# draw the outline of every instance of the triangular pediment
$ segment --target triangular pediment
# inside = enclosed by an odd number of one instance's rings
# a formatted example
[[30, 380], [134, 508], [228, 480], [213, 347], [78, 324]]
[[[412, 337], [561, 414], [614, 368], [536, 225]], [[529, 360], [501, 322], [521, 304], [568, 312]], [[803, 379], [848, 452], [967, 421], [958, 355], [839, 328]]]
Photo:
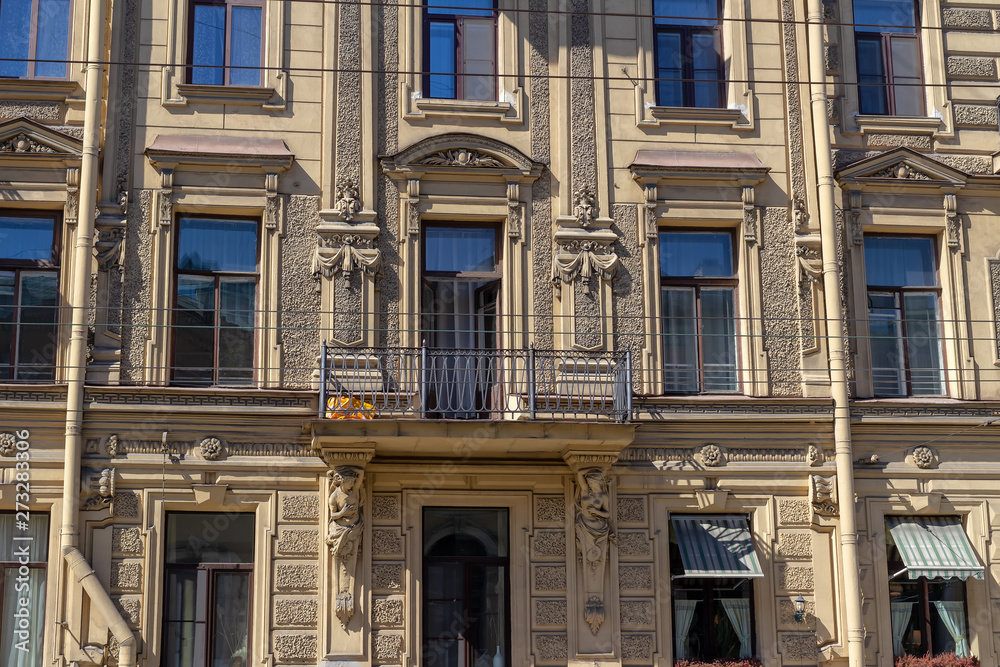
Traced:
[[962, 187], [966, 182], [968, 175], [961, 171], [908, 148], [899, 148], [862, 160], [837, 171], [837, 179], [842, 183], [861, 183], [874, 185], [881, 184], [925, 186], [945, 186]]
[[26, 118], [19, 118], [0, 123], [0, 159], [12, 157], [22, 158], [27, 157], [70, 158], [80, 159], [82, 152], [82, 140]]
[[382, 158], [384, 168], [387, 172], [414, 171], [505, 172], [518, 171], [524, 175], [539, 174], [543, 165], [534, 161], [516, 149], [502, 142], [473, 134], [455, 133], [431, 137], [416, 143], [394, 155]]

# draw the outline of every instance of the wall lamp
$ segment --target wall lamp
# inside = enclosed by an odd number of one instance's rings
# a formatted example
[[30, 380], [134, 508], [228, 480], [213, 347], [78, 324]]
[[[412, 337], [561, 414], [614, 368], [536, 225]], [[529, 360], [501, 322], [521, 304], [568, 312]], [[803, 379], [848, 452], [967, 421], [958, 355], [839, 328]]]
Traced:
[[795, 622], [801, 623], [804, 621], [805, 607], [805, 599], [801, 594], [793, 601], [794, 607]]

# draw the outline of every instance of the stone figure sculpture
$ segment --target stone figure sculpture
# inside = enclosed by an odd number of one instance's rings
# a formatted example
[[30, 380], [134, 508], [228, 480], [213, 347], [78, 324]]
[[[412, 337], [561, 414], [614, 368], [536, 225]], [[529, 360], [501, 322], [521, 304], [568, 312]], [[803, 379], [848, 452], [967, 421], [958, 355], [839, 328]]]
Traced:
[[604, 595], [604, 581], [609, 545], [609, 541], [613, 539], [607, 473], [601, 468], [582, 469], [577, 472], [578, 483], [576, 493], [577, 516], [576, 523], [576, 537], [584, 572], [585, 600], [584, 617], [593, 634], [597, 634], [605, 618]]
[[345, 628], [353, 616], [355, 608], [353, 593], [356, 568], [364, 527], [363, 500], [363, 469], [350, 466], [339, 466], [327, 473], [332, 485], [328, 500], [330, 513], [327, 540], [334, 563], [335, 613]]

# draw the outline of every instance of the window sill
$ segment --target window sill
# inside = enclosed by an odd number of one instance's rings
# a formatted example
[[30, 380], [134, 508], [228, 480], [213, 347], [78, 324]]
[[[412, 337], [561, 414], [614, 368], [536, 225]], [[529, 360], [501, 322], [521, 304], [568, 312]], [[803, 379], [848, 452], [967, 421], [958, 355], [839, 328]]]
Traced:
[[522, 119], [518, 116], [516, 105], [508, 102], [463, 100], [431, 98], [415, 98], [412, 103], [418, 113], [407, 114], [407, 118], [418, 119], [437, 117], [466, 118], [489, 118], [510, 123], [519, 123]]
[[703, 125], [728, 126], [734, 129], [751, 128], [744, 122], [744, 111], [739, 108], [711, 108], [652, 106], [647, 109], [652, 119], [643, 124], [660, 126], [668, 124], [681, 125]]
[[189, 101], [203, 103], [258, 106], [266, 107], [276, 93], [275, 88], [263, 86], [230, 86], [191, 84], [177, 84], [176, 88], [183, 100], [169, 100], [179, 105], [184, 104]]
[[863, 133], [877, 132], [900, 133], [933, 134], [941, 128], [942, 120], [935, 117], [907, 116], [896, 116], [865, 114], [856, 114], [855, 121]]
[[81, 92], [76, 81], [41, 79], [24, 79], [0, 78], [0, 99], [68, 102], [76, 93]]

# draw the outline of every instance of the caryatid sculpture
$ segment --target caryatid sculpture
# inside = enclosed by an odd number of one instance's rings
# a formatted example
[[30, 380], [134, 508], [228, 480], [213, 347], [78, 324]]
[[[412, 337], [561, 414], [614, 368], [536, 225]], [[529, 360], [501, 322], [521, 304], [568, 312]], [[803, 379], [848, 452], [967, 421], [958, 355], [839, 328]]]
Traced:
[[584, 617], [593, 634], [597, 634], [605, 618], [605, 572], [610, 542], [614, 537], [611, 519], [607, 472], [600, 468], [581, 469], [577, 473], [576, 503], [577, 507], [576, 532], [577, 544], [582, 559], [585, 597]]
[[354, 614], [354, 586], [356, 567], [364, 530], [363, 502], [364, 498], [363, 481], [364, 472], [362, 468], [347, 466], [338, 466], [327, 473], [331, 481], [331, 488], [328, 500], [330, 513], [327, 540], [334, 563], [335, 614], [346, 628]]

